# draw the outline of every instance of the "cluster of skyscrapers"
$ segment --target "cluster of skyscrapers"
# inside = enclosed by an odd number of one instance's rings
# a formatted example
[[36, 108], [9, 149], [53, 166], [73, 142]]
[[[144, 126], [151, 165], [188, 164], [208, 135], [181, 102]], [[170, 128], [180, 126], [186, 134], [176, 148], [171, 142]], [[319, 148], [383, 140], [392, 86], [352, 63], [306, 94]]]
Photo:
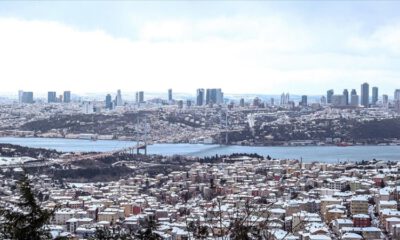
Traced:
[[[121, 90], [117, 90], [117, 94], [114, 100], [112, 100], [112, 98], [111, 94], [107, 94], [106, 96], [105, 103], [105, 108], [111, 110], [117, 107], [125, 105], [124, 104], [124, 102], [122, 98]], [[137, 104], [144, 103], [144, 91], [139, 91], [135, 93], [135, 101]], [[172, 98], [172, 89], [170, 89], [169, 92], [169, 97]]]
[[[64, 91], [63, 95], [60, 95], [58, 98], [55, 91], [50, 91], [48, 92], [47, 101], [49, 103], [59, 103], [63, 102], [66, 103], [70, 103], [71, 101], [71, 91]], [[33, 92], [20, 90], [18, 93], [19, 103], [34, 103]]]
[[[351, 106], [355, 107], [360, 105], [364, 107], [376, 106], [378, 102], [379, 98], [379, 92], [378, 87], [372, 87], [372, 98], [370, 98], [370, 88], [368, 83], [363, 83], [361, 86], [361, 96], [358, 95], [356, 90], [354, 89], [351, 90], [350, 95], [347, 89], [344, 89], [342, 94], [334, 94], [333, 88], [327, 91], [326, 99], [326, 103], [335, 106], [340, 107]], [[388, 95], [382, 95], [382, 104], [387, 106], [388, 102]], [[400, 91], [399, 89], [395, 91]], [[400, 98], [400, 92], [399, 95]], [[396, 101], [396, 95], [395, 98]]]
[[211, 104], [221, 104], [224, 102], [223, 97], [224, 99], [224, 95], [221, 89], [219, 88], [205, 89], [201, 88], [196, 90], [196, 104], [197, 106], [201, 106]]
[[[387, 94], [382, 95], [381, 101], [379, 101], [379, 91], [378, 87], [373, 87], [370, 89], [369, 83], [362, 83], [360, 91], [361, 95], [358, 95], [356, 89], [352, 89], [350, 92], [345, 88], [341, 94], [335, 94], [333, 89], [328, 90], [326, 96], [321, 96], [321, 104], [328, 104], [335, 107], [356, 107], [361, 106], [366, 107], [377, 106], [377, 105], [389, 108], [389, 98]], [[200, 106], [215, 104], [220, 105], [224, 103], [224, 94], [221, 88], [210, 88], [208, 89], [200, 88], [196, 90], [195, 106]], [[57, 93], [54, 91], [49, 91], [47, 95], [47, 103], [67, 103], [71, 102], [71, 91], [66, 91], [57, 97]], [[126, 105], [122, 98], [121, 90], [118, 90], [114, 100], [110, 94], [107, 94], [105, 100], [105, 108], [111, 110], [117, 107]], [[28, 92], [20, 90], [18, 93], [20, 103], [34, 103], [33, 92]], [[165, 104], [170, 104], [174, 103], [181, 107], [183, 106], [184, 102], [183, 100], [173, 100], [173, 90], [168, 88], [167, 100], [158, 100]], [[290, 101], [290, 97], [289, 93], [282, 93], [280, 104], [283, 106], [295, 106], [294, 102]], [[135, 103], [139, 105], [140, 104], [145, 103], [144, 91], [137, 91], [135, 94]], [[400, 89], [396, 89], [394, 93], [394, 100], [391, 106], [398, 107], [400, 112]], [[298, 106], [308, 107], [308, 99], [307, 95], [302, 95]], [[192, 100], [187, 100], [186, 102], [187, 106], [192, 106]], [[244, 99], [240, 100], [240, 107], [245, 105]], [[271, 97], [271, 105], [274, 105], [274, 99]], [[261, 100], [257, 101], [254, 103], [261, 103]], [[370, 92], [372, 93], [370, 97]]]

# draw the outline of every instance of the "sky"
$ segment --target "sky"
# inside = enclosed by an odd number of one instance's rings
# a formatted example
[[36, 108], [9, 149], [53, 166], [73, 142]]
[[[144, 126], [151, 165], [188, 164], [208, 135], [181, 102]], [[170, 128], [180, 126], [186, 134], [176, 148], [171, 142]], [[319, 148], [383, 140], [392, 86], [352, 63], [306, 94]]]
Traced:
[[323, 95], [329, 88], [341, 93], [344, 88], [360, 90], [361, 83], [368, 82], [372, 86], [378, 86], [381, 94], [393, 95], [394, 89], [400, 87], [400, 1], [97, 1], [0, 1], [0, 92], [15, 92], [20, 89], [39, 92], [70, 90], [75, 93], [94, 92], [137, 91], [166, 92], [169, 87], [176, 92], [194, 92], [198, 88], [222, 88], [224, 92], [236, 94], [245, 93], [276, 94], [287, 92], [298, 94]]

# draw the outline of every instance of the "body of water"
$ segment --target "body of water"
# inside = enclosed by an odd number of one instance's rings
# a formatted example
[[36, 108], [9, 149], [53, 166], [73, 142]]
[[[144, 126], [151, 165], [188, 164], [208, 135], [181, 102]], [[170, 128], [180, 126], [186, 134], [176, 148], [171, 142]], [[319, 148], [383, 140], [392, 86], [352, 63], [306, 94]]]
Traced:
[[[157, 154], [169, 156], [176, 154], [201, 157], [206, 156], [220, 155], [236, 153], [255, 153], [266, 156], [269, 155], [274, 158], [287, 159], [298, 159], [303, 158], [304, 162], [318, 161], [323, 162], [354, 161], [369, 160], [374, 159], [390, 161], [396, 161], [400, 160], [400, 146], [350, 146], [346, 147], [328, 146], [296, 146], [292, 147], [276, 146], [257, 147], [253, 146], [232, 146], [216, 145], [194, 144], [155, 144], [148, 146], [148, 154]], [[100, 140], [96, 141], [69, 139], [41, 138], [23, 138], [5, 137], [0, 139], [0, 143], [7, 143], [35, 148], [43, 148], [66, 152], [88, 152], [92, 151], [101, 152], [106, 152], [120, 149], [135, 145], [137, 143], [130, 141]]]

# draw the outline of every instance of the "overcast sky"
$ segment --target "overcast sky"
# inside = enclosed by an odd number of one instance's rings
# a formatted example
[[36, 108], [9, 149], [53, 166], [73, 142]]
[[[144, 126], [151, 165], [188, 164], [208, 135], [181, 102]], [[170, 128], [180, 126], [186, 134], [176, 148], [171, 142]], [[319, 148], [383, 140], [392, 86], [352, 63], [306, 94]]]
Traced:
[[118, 89], [131, 92], [137, 90], [164, 92], [171, 87], [177, 92], [195, 92], [195, 88], [208, 88], [217, 87], [228, 93], [252, 93], [275, 94], [285, 91], [296, 94], [324, 94], [329, 87], [339, 92], [346, 88], [359, 90], [361, 83], [366, 82], [380, 87], [380, 94], [385, 93], [392, 95], [395, 88], [400, 88], [400, 2], [324, 1], [294, 2], [288, 1], [218, 1], [214, 2], [196, 1], [148, 1], [144, 2], [132, 1], [69, 2], [55, 1], [28, 1], [8, 2], [0, 1], [0, 91], [16, 91], [20, 89], [44, 92], [48, 90], [82, 92], [114, 92]]

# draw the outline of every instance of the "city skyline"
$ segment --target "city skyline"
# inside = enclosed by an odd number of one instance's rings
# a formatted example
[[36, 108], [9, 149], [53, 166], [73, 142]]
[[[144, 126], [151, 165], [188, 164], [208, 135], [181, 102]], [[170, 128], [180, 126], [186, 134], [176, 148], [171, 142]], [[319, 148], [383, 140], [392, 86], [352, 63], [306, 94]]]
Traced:
[[42, 2], [26, 3], [2, 2], [0, 10], [0, 28], [2, 35], [0, 42], [0, 62], [4, 67], [0, 74], [0, 79], [6, 83], [1, 90], [11, 92], [20, 89], [39, 91], [44, 85], [57, 92], [67, 88], [74, 92], [105, 92], [116, 88], [137, 90], [162, 92], [171, 87], [176, 92], [190, 92], [194, 89], [205, 86], [212, 88], [222, 87], [226, 93], [265, 93], [278, 94], [284, 91], [302, 94], [316, 95], [325, 91], [326, 86], [336, 89], [343, 89], [350, 85], [355, 87], [360, 82], [368, 82], [372, 86], [380, 85], [380, 92], [391, 95], [392, 90], [400, 87], [397, 82], [400, 77], [398, 69], [400, 50], [398, 46], [400, 18], [396, 12], [400, 3], [394, 2], [345, 2], [338, 4], [331, 2], [316, 3], [304, 2], [295, 3], [257, 2], [246, 3], [240, 2], [197, 2], [193, 3], [183, 2], [154, 3], [134, 2], [71, 2]]

